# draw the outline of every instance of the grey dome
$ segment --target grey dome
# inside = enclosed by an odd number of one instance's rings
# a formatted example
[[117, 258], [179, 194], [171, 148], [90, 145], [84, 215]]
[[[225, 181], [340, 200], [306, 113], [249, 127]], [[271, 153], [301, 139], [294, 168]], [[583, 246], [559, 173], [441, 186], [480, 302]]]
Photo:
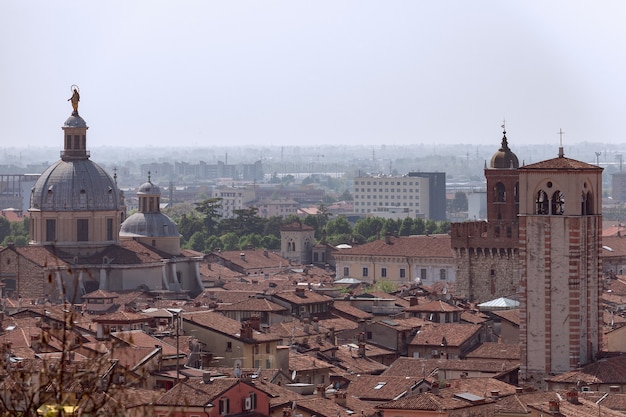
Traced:
[[87, 126], [85, 120], [77, 114], [73, 114], [64, 122], [64, 127], [74, 127], [87, 128]]
[[161, 193], [160, 188], [156, 185], [148, 181], [140, 186], [138, 190], [137, 194], [160, 195]]
[[130, 216], [122, 223], [120, 231], [120, 236], [133, 237], [180, 237], [176, 224], [166, 215], [161, 213], [147, 213], [137, 212]]
[[31, 195], [30, 208], [45, 211], [100, 211], [119, 210], [119, 192], [114, 181], [103, 168], [88, 159], [67, 160], [69, 161], [60, 160], [49, 167], [39, 178], [32, 189]]

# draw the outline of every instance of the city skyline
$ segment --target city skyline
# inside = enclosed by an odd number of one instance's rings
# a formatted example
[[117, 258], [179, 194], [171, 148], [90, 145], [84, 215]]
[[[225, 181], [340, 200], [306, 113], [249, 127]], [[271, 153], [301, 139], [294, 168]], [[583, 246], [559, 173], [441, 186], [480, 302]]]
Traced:
[[388, 2], [361, 1], [298, 3], [281, 1], [263, 2], [108, 2], [104, 4], [37, 1], [33, 3], [7, 2], [0, 5], [1, 38], [6, 64], [0, 69], [5, 85], [0, 104], [5, 123], [4, 145], [55, 146], [60, 143], [60, 126], [71, 111], [71, 85], [80, 86], [79, 112], [90, 127], [88, 146], [157, 146], [336, 145], [493, 144], [505, 119], [517, 145], [537, 144], [559, 146], [559, 129], [563, 129], [566, 146], [581, 142], [624, 143], [620, 130], [622, 97], [626, 96], [621, 48], [626, 42], [626, 31], [621, 24], [626, 5], [612, 0], [593, 4], [579, 1], [501, 3], [496, 1], [466, 2]]

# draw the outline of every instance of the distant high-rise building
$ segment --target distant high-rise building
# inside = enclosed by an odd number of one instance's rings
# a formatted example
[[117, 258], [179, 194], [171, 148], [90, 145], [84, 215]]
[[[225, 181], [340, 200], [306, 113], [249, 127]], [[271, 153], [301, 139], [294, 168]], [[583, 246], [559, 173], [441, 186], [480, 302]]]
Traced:
[[445, 173], [427, 173], [415, 172], [405, 176], [366, 176], [354, 178], [354, 209], [356, 213], [385, 216], [391, 212], [397, 212], [406, 213], [405, 217], [439, 220], [446, 220], [445, 191]]

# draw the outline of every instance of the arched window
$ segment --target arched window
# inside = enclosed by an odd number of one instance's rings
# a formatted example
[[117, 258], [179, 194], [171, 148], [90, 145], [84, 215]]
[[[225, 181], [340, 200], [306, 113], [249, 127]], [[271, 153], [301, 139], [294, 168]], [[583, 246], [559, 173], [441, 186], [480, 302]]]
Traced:
[[294, 239], [289, 239], [287, 243], [287, 251], [290, 252], [295, 252], [295, 241], [292, 240]]
[[506, 200], [506, 190], [504, 184], [500, 182], [498, 182], [494, 187], [494, 202], [505, 202]]
[[553, 193], [551, 200], [551, 214], [554, 215], [563, 215], [564, 213], [564, 194], [560, 191], [558, 190]]
[[519, 183], [516, 183], [514, 187], [514, 202], [518, 203], [519, 201]]
[[592, 194], [589, 190], [588, 192], [583, 191], [581, 195], [581, 214], [584, 215], [588, 215], [593, 214], [593, 201]]
[[549, 210], [548, 197], [545, 191], [541, 190], [537, 193], [536, 201], [535, 214], [546, 215], [544, 214], [549, 214]]

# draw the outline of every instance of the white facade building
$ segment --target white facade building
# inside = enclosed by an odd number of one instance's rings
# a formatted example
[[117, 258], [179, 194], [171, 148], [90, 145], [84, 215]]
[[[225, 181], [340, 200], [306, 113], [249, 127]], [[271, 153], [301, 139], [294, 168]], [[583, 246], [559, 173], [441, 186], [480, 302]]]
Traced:
[[355, 177], [354, 182], [354, 212], [364, 214], [371, 213], [385, 217], [390, 213], [401, 213], [402, 217], [431, 218], [429, 195], [429, 178], [401, 176], [402, 177], [379, 176], [377, 177]]

